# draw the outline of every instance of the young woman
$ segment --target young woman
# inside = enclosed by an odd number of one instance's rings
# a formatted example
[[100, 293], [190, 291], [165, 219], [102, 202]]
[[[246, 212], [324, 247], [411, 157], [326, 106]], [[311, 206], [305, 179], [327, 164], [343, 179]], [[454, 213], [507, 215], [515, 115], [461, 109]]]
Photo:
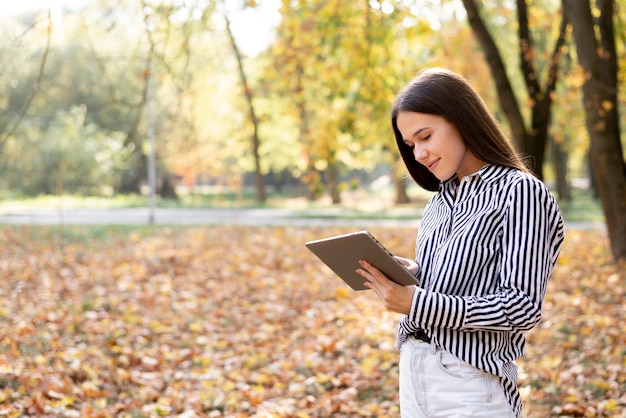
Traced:
[[388, 310], [404, 314], [399, 324], [397, 345], [400, 349], [400, 407], [402, 417], [520, 417], [523, 404], [517, 388], [516, 359], [523, 355], [525, 342], [524, 334], [539, 322], [546, 288], [563, 241], [563, 224], [557, 204], [547, 187], [529, 172], [512, 147], [477, 93], [462, 76], [443, 69], [430, 69], [421, 73], [400, 92], [393, 106], [391, 117], [398, 148], [410, 175], [422, 188], [437, 192], [426, 206], [417, 236], [415, 260], [400, 259], [419, 279], [420, 285], [406, 287], [395, 284], [364, 259], [358, 271]]

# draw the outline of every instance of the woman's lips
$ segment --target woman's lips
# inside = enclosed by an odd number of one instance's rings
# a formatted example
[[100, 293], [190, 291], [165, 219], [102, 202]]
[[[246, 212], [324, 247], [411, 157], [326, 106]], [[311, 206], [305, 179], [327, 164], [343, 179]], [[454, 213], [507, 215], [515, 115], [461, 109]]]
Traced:
[[439, 159], [436, 160], [427, 164], [427, 168], [431, 171], [432, 171], [439, 161]]

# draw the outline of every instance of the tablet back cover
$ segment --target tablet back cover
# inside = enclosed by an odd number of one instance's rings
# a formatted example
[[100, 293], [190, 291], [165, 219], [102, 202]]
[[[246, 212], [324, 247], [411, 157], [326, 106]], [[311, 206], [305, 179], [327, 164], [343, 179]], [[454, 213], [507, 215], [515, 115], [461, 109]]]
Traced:
[[367, 231], [360, 231], [352, 233], [316, 240], [305, 243], [306, 247], [311, 251], [354, 290], [363, 290], [367, 289], [363, 284], [366, 280], [355, 271], [360, 268], [359, 260], [365, 260], [377, 268], [393, 281], [403, 285], [418, 285], [417, 279], [375, 238]]

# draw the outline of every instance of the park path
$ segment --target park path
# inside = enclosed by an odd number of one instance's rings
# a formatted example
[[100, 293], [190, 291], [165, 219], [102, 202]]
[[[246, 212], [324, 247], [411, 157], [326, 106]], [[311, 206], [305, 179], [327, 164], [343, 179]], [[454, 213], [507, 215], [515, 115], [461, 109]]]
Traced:
[[[405, 209], [396, 210], [392, 209], [386, 210], [387, 219], [374, 212], [372, 218], [365, 217], [362, 213], [355, 217], [354, 213], [338, 208], [327, 208], [306, 210], [294, 209], [179, 209], [157, 208], [154, 213], [154, 225], [227, 225], [262, 226], [346, 226], [415, 227], [419, 226], [421, 210], [414, 210], [414, 215]], [[149, 208], [118, 208], [58, 209], [28, 209], [0, 211], [0, 224], [19, 225], [148, 225], [150, 217]], [[566, 229], [606, 229], [603, 222], [566, 222]]]
[[[415, 219], [407, 219], [405, 214], [402, 219], [393, 219], [393, 212], [388, 219], [378, 218], [365, 219], [362, 214], [357, 218], [349, 218], [342, 209], [333, 208], [309, 210], [274, 209], [179, 209], [157, 208], [154, 213], [154, 224], [159, 225], [238, 225], [261, 226], [322, 226], [343, 225], [386, 226], [390, 227], [405, 226], [410, 227], [419, 225], [420, 212], [416, 212]], [[149, 225], [150, 213], [148, 208], [73, 209], [29, 209], [5, 211], [0, 212], [0, 224], [28, 225]]]

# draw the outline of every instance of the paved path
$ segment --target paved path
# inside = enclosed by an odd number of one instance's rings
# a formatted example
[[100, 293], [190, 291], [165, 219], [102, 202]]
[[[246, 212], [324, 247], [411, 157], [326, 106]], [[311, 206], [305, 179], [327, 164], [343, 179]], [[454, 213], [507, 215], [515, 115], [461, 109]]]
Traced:
[[[351, 218], [339, 209], [303, 210], [275, 209], [173, 209], [157, 208], [154, 213], [154, 224], [161, 225], [252, 225], [256, 226], [271, 225], [310, 226], [345, 225], [418, 226], [420, 213], [416, 212], [416, 219], [411, 219], [405, 215], [400, 219], [393, 219], [394, 214], [390, 216], [392, 219], [364, 219], [362, 214]], [[136, 225], [149, 224], [150, 212], [148, 208], [117, 208], [113, 209], [39, 209], [7, 210], [0, 212], [0, 224], [37, 225]]]
[[[420, 210], [391, 209], [384, 212], [390, 217], [386, 219], [381, 218], [379, 213], [372, 213], [376, 218], [366, 218], [364, 214], [342, 209], [332, 208], [309, 210], [271, 209], [176, 209], [156, 208], [154, 215], [154, 224], [161, 225], [239, 225], [262, 226], [347, 226], [418, 227], [421, 214]], [[149, 225], [150, 212], [148, 208], [108, 208], [106, 209], [26, 209], [11, 210], [5, 209], [0, 212], [0, 224], [31, 225]], [[606, 229], [603, 222], [575, 222], [565, 225], [571, 229]]]

